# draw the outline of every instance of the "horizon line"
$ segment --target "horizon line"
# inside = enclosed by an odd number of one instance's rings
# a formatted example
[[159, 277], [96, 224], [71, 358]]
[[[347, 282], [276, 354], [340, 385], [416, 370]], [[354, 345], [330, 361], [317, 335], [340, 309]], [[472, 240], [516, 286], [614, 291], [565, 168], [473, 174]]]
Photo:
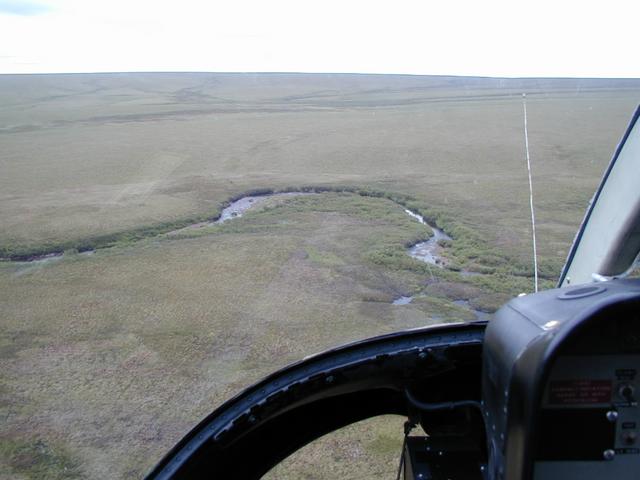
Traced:
[[227, 75], [339, 75], [362, 76], [394, 76], [427, 77], [468, 78], [508, 80], [525, 80], [544, 79], [567, 80], [575, 79], [594, 80], [640, 80], [640, 76], [619, 77], [611, 76], [526, 76], [483, 75], [439, 74], [393, 73], [367, 72], [330, 72], [280, 71], [218, 71], [196, 70], [145, 70], [115, 71], [84, 71], [62, 72], [0, 72], [0, 76], [20, 76], [69, 75], [112, 75], [135, 74], [204, 74]]

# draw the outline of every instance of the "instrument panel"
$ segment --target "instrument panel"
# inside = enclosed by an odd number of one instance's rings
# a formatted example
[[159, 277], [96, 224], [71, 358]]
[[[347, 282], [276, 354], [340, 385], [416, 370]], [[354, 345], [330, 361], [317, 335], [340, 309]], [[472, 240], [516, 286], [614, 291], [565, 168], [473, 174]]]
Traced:
[[487, 327], [483, 351], [482, 408], [489, 450], [487, 471], [489, 480], [544, 480], [640, 479], [640, 410], [637, 405], [640, 394], [640, 280], [611, 280], [603, 283], [551, 290], [515, 299], [500, 309]]
[[626, 479], [637, 478], [640, 473], [640, 449], [639, 442], [640, 410], [637, 403], [638, 373], [640, 366], [640, 355], [566, 355], [558, 358], [553, 367], [544, 391], [539, 420], [539, 432], [534, 467], [534, 479], [560, 478], [564, 480], [596, 478], [607, 478]]

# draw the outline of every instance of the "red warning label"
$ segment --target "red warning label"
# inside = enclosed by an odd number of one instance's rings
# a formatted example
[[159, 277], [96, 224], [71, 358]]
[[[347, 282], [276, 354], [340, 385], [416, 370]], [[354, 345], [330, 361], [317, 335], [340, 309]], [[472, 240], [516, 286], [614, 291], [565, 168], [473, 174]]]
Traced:
[[598, 380], [583, 379], [579, 380], [571, 380], [551, 381], [549, 386], [548, 395], [548, 403], [552, 405], [574, 405], [587, 404], [610, 403], [612, 394], [612, 382], [608, 380]]

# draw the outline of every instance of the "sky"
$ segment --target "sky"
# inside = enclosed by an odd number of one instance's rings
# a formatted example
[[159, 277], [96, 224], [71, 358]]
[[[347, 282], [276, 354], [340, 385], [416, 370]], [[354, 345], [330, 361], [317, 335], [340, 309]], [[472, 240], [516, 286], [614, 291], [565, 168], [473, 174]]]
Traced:
[[382, 2], [374, 0], [232, 0], [226, 1], [166, 0], [0, 0], [0, 73], [46, 73], [138, 71], [283, 72], [342, 72], [519, 77], [640, 77], [640, 64], [637, 43], [640, 1], [614, 0], [598, 3], [588, 0], [476, 1], [448, 0], [393, 0]]

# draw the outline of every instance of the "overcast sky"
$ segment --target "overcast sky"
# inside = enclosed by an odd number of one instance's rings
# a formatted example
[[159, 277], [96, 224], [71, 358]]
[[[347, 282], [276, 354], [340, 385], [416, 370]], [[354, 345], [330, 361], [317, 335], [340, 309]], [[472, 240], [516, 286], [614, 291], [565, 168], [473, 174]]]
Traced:
[[174, 1], [152, 0], [0, 0], [0, 73], [144, 71], [262, 71], [394, 73], [501, 76], [640, 77], [638, 46], [640, 2], [613, 0], [597, 3], [588, 0], [476, 1], [426, 0], [416, 1], [284, 0]]

